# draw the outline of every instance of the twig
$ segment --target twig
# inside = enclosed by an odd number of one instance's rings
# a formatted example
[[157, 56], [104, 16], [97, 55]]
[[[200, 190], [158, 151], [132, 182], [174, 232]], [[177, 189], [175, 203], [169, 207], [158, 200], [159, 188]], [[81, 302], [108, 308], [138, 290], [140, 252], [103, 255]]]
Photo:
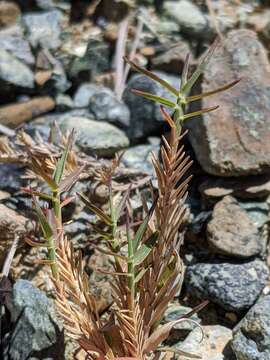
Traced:
[[20, 238], [18, 234], [16, 234], [13, 241], [3, 265], [2, 271], [1, 275], [4, 276], [8, 277], [12, 262], [16, 251], [18, 246], [19, 240]]
[[[136, 54], [137, 48], [138, 50], [139, 43], [143, 29], [143, 22], [139, 16], [138, 21], [135, 36], [133, 44], [131, 51], [129, 55], [129, 59], [133, 60]], [[128, 75], [130, 68], [130, 66], [127, 62], [126, 64], [124, 74], [122, 82], [122, 89], [124, 88]]]
[[119, 99], [121, 98], [122, 93], [124, 66], [124, 62], [123, 58], [125, 54], [125, 50], [127, 38], [129, 21], [129, 17], [127, 17], [120, 23], [118, 31], [118, 38], [116, 46], [116, 70], [115, 87], [114, 89], [116, 94]]
[[0, 124], [0, 132], [5, 135], [8, 136], [10, 136], [11, 137], [16, 135], [16, 132], [8, 127], [4, 125]]

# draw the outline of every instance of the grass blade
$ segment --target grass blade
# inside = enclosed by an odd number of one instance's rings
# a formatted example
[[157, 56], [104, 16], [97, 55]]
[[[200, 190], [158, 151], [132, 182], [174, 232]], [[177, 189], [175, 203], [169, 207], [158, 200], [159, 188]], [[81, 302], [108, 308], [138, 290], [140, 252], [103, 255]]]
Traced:
[[103, 221], [108, 225], [112, 226], [113, 223], [112, 222], [109, 216], [106, 214], [100, 209], [91, 203], [83, 194], [79, 193], [77, 193], [80, 198], [87, 207], [93, 212]]
[[154, 95], [150, 93], [135, 89], [133, 89], [130, 91], [136, 95], [143, 97], [147, 99], [166, 106], [173, 108], [176, 106], [176, 103], [173, 102], [167, 99]]
[[74, 130], [72, 130], [68, 138], [67, 144], [61, 157], [57, 163], [53, 177], [54, 180], [57, 185], [59, 184], [62, 178], [65, 167], [66, 161], [72, 145], [74, 138]]
[[220, 92], [222, 92], [234, 86], [238, 83], [239, 83], [241, 79], [236, 79], [238, 80], [234, 80], [234, 81], [227, 84], [214, 90], [200, 94], [192, 96], [186, 98], [186, 100], [188, 103], [204, 98], [214, 95]]
[[152, 72], [145, 69], [136, 64], [125, 56], [124, 58], [127, 63], [134, 69], [138, 72], [141, 73], [146, 76], [159, 83], [162, 87], [167, 89], [170, 92], [176, 96], [178, 96], [178, 91], [168, 83]]

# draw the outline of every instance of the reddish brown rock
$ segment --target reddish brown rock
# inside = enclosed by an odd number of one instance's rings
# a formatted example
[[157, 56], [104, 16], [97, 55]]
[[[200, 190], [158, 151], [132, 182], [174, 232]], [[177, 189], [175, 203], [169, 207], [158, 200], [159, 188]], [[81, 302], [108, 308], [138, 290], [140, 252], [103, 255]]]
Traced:
[[46, 96], [42, 97], [37, 97], [25, 102], [21, 103], [17, 103], [0, 107], [0, 123], [7, 126], [11, 127], [15, 127], [40, 115], [47, 112], [51, 111], [55, 106], [55, 101], [51, 97]]
[[205, 171], [211, 174], [222, 176], [238, 176], [252, 174], [264, 173], [270, 170], [270, 100], [270, 67], [266, 52], [257, 37], [255, 32], [248, 30], [236, 30], [229, 33], [223, 47], [219, 45], [206, 69], [201, 91], [205, 92], [216, 88], [241, 77], [241, 82], [231, 89], [204, 100], [202, 106], [207, 108], [219, 103], [220, 109], [205, 115], [202, 120], [195, 119], [189, 120], [190, 139], [198, 159]]
[[231, 257], [247, 258], [262, 253], [265, 247], [265, 246], [258, 230], [253, 222], [245, 210], [241, 208], [236, 199], [230, 196], [225, 196], [222, 200], [215, 205], [213, 212], [211, 221], [207, 224], [207, 239], [209, 244], [215, 252], [230, 256]]
[[12, 25], [16, 23], [20, 15], [20, 10], [17, 4], [13, 2], [7, 1], [1, 1], [0, 4], [0, 28]]

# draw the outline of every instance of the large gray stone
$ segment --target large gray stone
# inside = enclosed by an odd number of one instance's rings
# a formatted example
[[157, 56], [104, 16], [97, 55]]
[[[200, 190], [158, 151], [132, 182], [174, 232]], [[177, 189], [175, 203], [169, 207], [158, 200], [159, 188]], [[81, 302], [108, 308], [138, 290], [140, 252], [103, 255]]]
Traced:
[[241, 77], [241, 82], [231, 89], [209, 98], [205, 98], [202, 102], [202, 107], [210, 107], [219, 103], [220, 108], [216, 111], [204, 115], [202, 119], [191, 119], [186, 123], [190, 130], [189, 137], [198, 159], [205, 171], [211, 174], [222, 176], [237, 176], [269, 172], [270, 166], [270, 144], [269, 140], [270, 134], [270, 100], [270, 67], [266, 51], [257, 38], [256, 33], [249, 30], [234, 30], [229, 33], [225, 41], [224, 46], [220, 45], [216, 50], [205, 71], [202, 87], [203, 93]]
[[93, 84], [89, 83], [83, 83], [78, 89], [74, 96], [74, 105], [79, 108], [83, 107], [87, 107], [93, 115], [96, 120], [107, 121], [120, 127], [128, 127], [130, 124], [130, 113], [128, 107], [120, 100], [116, 96], [114, 92], [110, 89], [106, 87]]
[[11, 312], [12, 321], [16, 323], [11, 340], [12, 345], [9, 350], [7, 359], [15, 360], [38, 359], [64, 359], [64, 336], [62, 331], [57, 322], [53, 305], [43, 293], [32, 285], [28, 280], [18, 280], [13, 287], [13, 298]]
[[10, 86], [15, 86], [21, 88], [30, 88], [30, 89], [34, 88], [34, 75], [30, 68], [6, 50], [2, 49], [0, 51], [0, 83]]
[[62, 18], [61, 12], [57, 10], [52, 10], [52, 11], [32, 13], [29, 13], [23, 16], [23, 22], [26, 28], [28, 38], [32, 46], [35, 47], [40, 46], [44, 48], [50, 49], [54, 49], [60, 46], [60, 35], [61, 31], [60, 22]]
[[12, 36], [12, 35], [1, 34], [0, 32], [0, 48], [5, 50], [9, 52], [17, 58], [23, 62], [28, 65], [34, 65], [35, 61], [35, 59], [31, 51], [31, 49], [28, 42], [20, 36], [16, 35]]
[[236, 354], [237, 360], [270, 360], [270, 314], [269, 310], [270, 306], [270, 295], [261, 297], [253, 307], [249, 311], [242, 321], [236, 327], [233, 332], [233, 339], [231, 345], [234, 352]]
[[[130, 109], [131, 117], [130, 126], [128, 130], [128, 136], [133, 140], [137, 140], [148, 136], [152, 136], [161, 132], [161, 130], [165, 123], [160, 110], [160, 105], [149, 100], [143, 98], [134, 94], [129, 90], [136, 89], [147, 92], [173, 100], [175, 100], [175, 97], [157, 83], [145, 76], [140, 74], [136, 74], [131, 77], [123, 94], [123, 99], [129, 108]], [[176, 88], [179, 88], [179, 77], [160, 72], [156, 72], [157, 75], [168, 82]]]
[[211, 220], [207, 226], [207, 236], [208, 242], [214, 251], [233, 257], [246, 258], [260, 254], [265, 248], [265, 246], [258, 230], [254, 223], [248, 214], [239, 204], [236, 199], [230, 196], [225, 196], [221, 201], [216, 204], [213, 211]]
[[268, 268], [264, 262], [256, 259], [251, 261], [237, 264], [237, 263], [218, 262], [212, 263], [199, 263], [187, 267], [185, 282], [186, 282], [188, 293], [195, 295], [200, 298], [207, 299], [218, 304], [226, 310], [238, 312], [249, 309], [255, 302], [261, 293], [265, 285], [269, 275], [269, 271]]
[[176, 1], [166, 1], [164, 4], [164, 8], [168, 15], [178, 23], [181, 31], [189, 35], [197, 36], [201, 38], [209, 36], [210, 29], [208, 20], [204, 14], [201, 11], [198, 6], [191, 1], [185, 0], [180, 0]]
[[110, 157], [114, 155], [118, 151], [128, 146], [130, 142], [124, 132], [112, 125], [105, 122], [101, 122], [93, 120], [83, 117], [74, 117], [76, 116], [64, 119], [61, 124], [61, 127], [64, 131], [73, 129], [74, 127], [76, 134], [76, 143], [81, 149], [86, 154]]

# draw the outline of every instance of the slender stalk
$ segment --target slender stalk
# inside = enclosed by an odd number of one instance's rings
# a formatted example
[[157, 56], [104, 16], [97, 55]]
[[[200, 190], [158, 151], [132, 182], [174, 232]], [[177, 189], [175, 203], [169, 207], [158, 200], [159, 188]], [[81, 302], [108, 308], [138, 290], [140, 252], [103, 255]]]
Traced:
[[50, 265], [52, 274], [55, 280], [56, 279], [57, 281], [58, 277], [58, 269], [56, 261], [56, 253], [55, 240], [53, 236], [47, 239], [48, 245], [48, 257], [50, 261]]
[[134, 251], [132, 239], [131, 239], [129, 231], [129, 226], [127, 229], [128, 249], [128, 275], [129, 273], [128, 280], [128, 286], [130, 290], [130, 307], [131, 312], [134, 308], [135, 294], [135, 285], [134, 258]]
[[[53, 208], [57, 223], [57, 235], [56, 233], [57, 238], [61, 237], [62, 229], [62, 216], [61, 203], [60, 194], [58, 190], [55, 190], [53, 194], [54, 201], [53, 202]], [[51, 268], [52, 274], [55, 279], [58, 279], [58, 268], [56, 260], [56, 243], [57, 239], [55, 239], [53, 236], [48, 239], [47, 238], [48, 244], [48, 257], [51, 262]]]

